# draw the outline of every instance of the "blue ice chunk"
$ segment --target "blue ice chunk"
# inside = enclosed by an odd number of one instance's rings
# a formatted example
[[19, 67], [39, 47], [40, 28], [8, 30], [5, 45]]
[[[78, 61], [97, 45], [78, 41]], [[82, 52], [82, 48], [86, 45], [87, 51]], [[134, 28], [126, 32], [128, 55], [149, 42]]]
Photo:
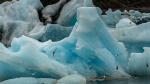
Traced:
[[131, 21], [131, 20], [127, 18], [124, 18], [122, 19], [116, 24], [116, 28], [122, 28], [135, 27], [137, 25]]
[[89, 7], [93, 6], [92, 0], [72, 0], [70, 1], [63, 7], [59, 17], [57, 21], [58, 24], [65, 26], [74, 26], [74, 25], [76, 22], [76, 18], [77, 8], [82, 7]]
[[44, 41], [52, 40], [53, 41], [58, 41], [64, 39], [66, 37], [68, 37], [72, 30], [72, 27], [65, 27], [58, 24], [49, 24], [45, 26], [40, 24], [41, 23], [35, 23], [35, 24], [22, 21], [18, 21], [6, 20], [4, 22], [3, 18], [0, 18], [1, 19], [0, 29], [2, 33], [2, 39], [1, 37], [2, 43], [3, 43], [8, 46], [9, 46], [11, 42], [14, 37], [19, 37], [23, 35], [25, 35], [33, 38], [43, 42]]
[[[94, 51], [96, 58], [97, 56], [100, 60], [104, 60], [105, 59], [104, 55], [105, 57], [104, 53], [100, 52], [102, 51], [106, 53], [106, 55], [110, 56], [111, 61], [110, 61], [114, 69], [114, 66], [116, 66], [114, 62], [113, 63], [114, 58], [121, 66], [125, 68], [126, 66], [127, 59], [127, 55], [123, 47], [110, 35], [105, 24], [104, 23], [101, 18], [100, 18], [96, 8], [90, 8], [82, 7], [84, 8], [80, 8], [78, 12], [78, 17], [79, 21], [78, 22], [78, 26], [76, 30], [77, 32], [77, 43], [76, 45], [79, 50], [80, 50], [81, 47], [81, 50], [88, 49], [88, 47], [90, 51]], [[100, 65], [107, 65], [109, 69], [111, 65], [110, 66], [108, 62], [108, 65], [104, 62], [105, 64], [102, 64]], [[94, 15], [93, 17], [89, 17], [92, 15]], [[90, 33], [90, 36], [87, 35]], [[85, 18], [88, 17], [90, 18]], [[84, 54], [83, 52], [82, 54]], [[102, 57], [99, 57], [100, 56]]]
[[58, 80], [54, 79], [46, 78], [39, 78], [27, 77], [23, 77], [12, 79], [6, 80], [0, 83], [3, 84], [21, 84], [19, 83], [24, 84], [86, 84], [86, 79], [83, 77], [79, 75], [70, 75], [65, 77], [64, 77]]
[[24, 33], [24, 35], [33, 29], [32, 24], [24, 22], [25, 21], [13, 21], [9, 20], [7, 21], [6, 19], [5, 21], [2, 25], [1, 30], [2, 28], [2, 35], [3, 33], [1, 40], [2, 44], [3, 42], [4, 44], [9, 46], [11, 42], [14, 37], [19, 37], [23, 35]]
[[[140, 19], [144, 17], [150, 17], [150, 15], [148, 14], [141, 13], [137, 11], [126, 11], [122, 12], [118, 10], [113, 12], [112, 10], [107, 10], [106, 15], [102, 15], [102, 10], [95, 7], [90, 7], [93, 6], [92, 0], [71, 0], [66, 5], [66, 0], [61, 0], [57, 4], [47, 6], [43, 11], [44, 17], [48, 15], [48, 18], [58, 13], [60, 7], [65, 4], [57, 21], [58, 24], [47, 24], [46, 26], [40, 23], [37, 11], [43, 7], [40, 0], [21, 0], [17, 1], [13, 1], [4, 3], [0, 5], [0, 32], [2, 35], [0, 46], [0, 81], [13, 78], [22, 77], [45, 77], [54, 78], [58, 79], [56, 84], [86, 84], [85, 78], [92, 78], [102, 76], [120, 77], [132, 75], [150, 75], [150, 68], [149, 70], [150, 60], [149, 54], [150, 48], [150, 39], [148, 35], [150, 32], [149, 28], [150, 22], [145, 23], [137, 26], [134, 22], [142, 21]], [[34, 78], [21, 78], [17, 79], [5, 81], [6, 83], [13, 82], [18, 83], [27, 80], [33, 84], [39, 80]], [[7, 46], [11, 43], [10, 47], [6, 48], [2, 43], [3, 43]], [[108, 26], [113, 28], [116, 24], [116, 28], [112, 29], [108, 29]], [[23, 34], [27, 36], [19, 37]], [[74, 26], [74, 28], [70, 27], [65, 26]], [[43, 43], [36, 40], [44, 41]], [[44, 82], [48, 81], [44, 79]]]
[[[98, 11], [97, 8], [87, 7], [82, 7], [78, 9], [78, 20], [75, 26], [74, 27], [72, 32], [69, 37], [66, 38], [60, 41], [52, 43], [44, 48], [43, 49], [43, 50], [49, 57], [54, 58], [58, 61], [67, 65], [69, 64], [69, 65], [73, 66], [77, 64], [79, 64], [78, 66], [72, 67], [75, 70], [79, 73], [85, 76], [85, 72], [90, 72], [88, 76], [89, 77], [91, 77], [107, 75], [111, 76], [114, 72], [120, 72], [118, 71], [117, 71], [116, 67], [119, 67], [119, 70], [122, 70], [123, 73], [125, 68], [126, 68], [128, 60], [127, 59], [127, 54], [123, 45], [117, 42], [109, 33], [106, 26], [100, 17], [97, 11]], [[94, 16], [92, 17], [88, 17], [92, 15]], [[77, 62], [81, 62], [82, 63], [77, 63]], [[78, 68], [81, 67], [82, 65], [82, 68]], [[90, 32], [90, 36], [89, 34]], [[107, 58], [107, 62], [106, 60]]]
[[144, 47], [144, 52], [142, 53], [132, 53], [131, 56], [129, 60], [129, 68], [130, 74], [134, 75], [135, 76], [143, 76], [150, 75], [150, 66], [149, 68], [150, 62], [150, 52], [149, 54], [150, 48], [148, 47]]
[[[42, 75], [47, 74], [47, 76], [53, 77], [56, 78], [60, 78], [67, 75], [74, 73], [75, 73], [75, 71], [69, 68], [62, 64], [61, 64], [53, 59], [49, 59], [49, 57], [43, 53], [41, 52], [40, 52], [42, 47], [43, 47], [49, 43], [49, 42], [41, 44], [41, 43], [33, 39], [23, 36], [19, 38], [20, 39], [15, 38], [12, 43], [12, 46], [8, 49], [5, 48], [5, 50], [0, 50], [0, 62], [2, 62], [1, 68], [0, 71], [1, 72], [5, 73], [5, 70], [8, 74], [1, 75], [2, 79], [6, 79], [2, 77], [6, 77], [7, 78], [12, 77], [10, 78], [25, 76], [32, 76], [32, 73], [35, 72], [35, 77], [36, 75], [36, 74], [41, 76], [42, 78]], [[9, 76], [12, 75], [8, 73], [14, 73], [14, 72], [16, 73], [16, 75]], [[2, 67], [5, 65], [7, 65], [7, 67]], [[13, 70], [13, 72], [9, 70], [12, 70]], [[4, 48], [3, 46], [0, 47]], [[7, 72], [8, 69], [9, 71], [9, 72]], [[8, 66], [9, 64], [10, 66], [10, 67]], [[19, 68], [21, 69], [18, 69]], [[20, 73], [22, 74], [19, 74]]]
[[129, 28], [125, 28], [115, 29], [111, 31], [112, 35], [119, 41], [124, 43], [126, 45], [126, 49], [127, 48], [129, 53], [133, 52], [137, 53], [139, 52], [143, 52], [143, 50], [144, 52], [143, 47], [150, 47], [150, 42], [149, 38], [150, 39], [148, 35], [150, 32], [150, 28], [149, 30], [150, 23], [148, 22], [146, 23], [145, 23], [135, 26]]
[[41, 38], [38, 39], [41, 41], [46, 41], [50, 40], [55, 41], [59, 41], [63, 39], [64, 39], [64, 38], [69, 36], [72, 30], [72, 27], [66, 27], [56, 24], [48, 24], [46, 27], [46, 29], [44, 33], [41, 37]]
[[138, 42], [145, 43], [143, 42], [148, 43], [150, 42], [150, 41], [148, 36], [146, 35], [150, 33], [149, 26], [150, 26], [150, 22], [146, 22], [148, 23], [145, 23], [135, 26], [131, 28], [125, 28], [121, 29], [123, 28], [118, 29], [114, 29], [112, 32], [112, 35], [120, 41], [125, 42], [129, 42], [134, 43]]
[[129, 13], [133, 18], [137, 18], [142, 17], [142, 13], [138, 11], [132, 10], [130, 10]]
[[56, 15], [59, 11], [61, 8], [62, 6], [63, 8], [63, 5], [68, 1], [66, 0], [60, 0], [60, 1], [54, 4], [46, 6], [42, 11], [42, 15], [46, 20], [47, 18], [47, 22], [50, 22], [48, 23], [52, 22], [52, 21], [51, 17]]
[[34, 28], [30, 33], [29, 31], [29, 36], [36, 39], [41, 41], [44, 42], [50, 40], [55, 41], [59, 41], [63, 39], [64, 39], [64, 38], [69, 36], [72, 30], [72, 27], [65, 27], [58, 24], [48, 24], [45, 26], [38, 26]]
[[[40, 77], [38, 76], [44, 77], [45, 75], [49, 77], [56, 78], [61, 78], [67, 76], [71, 74], [75, 74], [77, 73], [87, 78], [92, 78], [105, 75], [114, 77], [119, 76], [130, 76], [126, 73], [128, 70], [128, 57], [124, 45], [120, 43], [110, 34], [109, 30], [103, 21], [99, 14], [100, 10], [95, 7], [82, 7], [77, 9], [77, 21], [69, 37], [66, 38], [62, 40], [56, 42], [52, 42], [51, 40], [44, 42], [40, 42], [31, 38], [24, 36], [17, 38], [13, 39], [12, 44], [11, 42], [11, 47], [7, 48], [2, 45], [0, 47], [0, 58], [1, 66], [0, 71], [2, 75], [2, 79], [14, 78], [23, 76], [34, 77]], [[49, 35], [49, 31], [57, 30], [57, 28], [61, 29], [62, 28], [66, 28], [59, 25], [52, 25], [50, 24], [45, 27], [41, 25], [40, 24], [39, 28], [41, 28], [37, 35], [39, 35], [38, 37], [45, 34], [45, 36]], [[13, 72], [9, 70], [13, 70], [17, 75], [7, 74], [2, 74], [6, 71], [10, 73], [12, 73]], [[39, 27], [34, 29], [31, 34], [37, 31]], [[48, 29], [49, 30], [43, 33], [44, 28]], [[94, 17], [89, 17], [92, 15]], [[3, 67], [6, 66], [8, 67]]]
[[32, 7], [29, 6], [25, 7], [20, 3], [17, 1], [16, 1], [12, 3], [8, 3], [10, 4], [3, 6], [4, 5], [0, 5], [0, 9], [1, 13], [0, 11], [0, 16], [5, 20], [18, 20], [25, 21], [33, 23], [35, 22], [39, 22], [39, 17], [36, 9]]
[[40, 0], [19, 0], [18, 2], [25, 8], [29, 6], [30, 6], [38, 10], [42, 8], [43, 8], [43, 6]]
[[110, 10], [106, 11], [106, 15], [102, 15], [102, 18], [106, 25], [110, 27], [114, 28], [115, 26], [123, 16], [122, 17], [122, 12], [119, 10], [117, 10], [113, 12], [112, 9], [108, 9]]
[[21, 4], [18, 2], [14, 2], [16, 3], [13, 3], [3, 8], [5, 9], [4, 12], [5, 15], [2, 16], [5, 16], [10, 19], [15, 20], [29, 21], [32, 22], [39, 22], [39, 19], [38, 14], [36, 10], [37, 9], [35, 9], [31, 7], [27, 7], [29, 6], [25, 7]]

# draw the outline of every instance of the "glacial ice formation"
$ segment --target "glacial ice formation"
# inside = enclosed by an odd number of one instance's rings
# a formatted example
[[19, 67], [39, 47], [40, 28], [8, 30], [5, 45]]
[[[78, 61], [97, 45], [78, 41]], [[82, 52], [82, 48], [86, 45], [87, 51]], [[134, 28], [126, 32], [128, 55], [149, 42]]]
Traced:
[[[145, 17], [149, 19], [150, 15], [149, 14], [131, 10], [122, 12], [118, 10], [113, 12], [110, 8], [106, 13], [106, 15], [102, 15], [102, 10], [99, 8], [93, 6], [92, 0], [71, 0], [68, 2], [65, 0], [60, 0], [58, 3], [44, 7], [40, 1], [41, 0], [20, 0], [18, 1], [14, 0], [14, 1], [2, 3], [0, 6], [0, 35], [1, 39], [0, 48], [0, 81], [4, 81], [0, 83], [1, 84], [18, 84], [28, 82], [28, 84], [81, 84], [86, 84], [86, 80], [88, 80], [99, 77], [110, 77], [115, 78], [137, 76], [145, 76], [150, 75], [150, 55], [150, 42], [148, 34], [150, 33], [150, 22], [143, 23], [137, 24], [136, 23], [140, 22], [139, 18]], [[47, 24], [42, 23], [39, 16], [39, 11], [41, 11], [42, 17], [47, 20]], [[53, 17], [59, 15], [54, 21]]]

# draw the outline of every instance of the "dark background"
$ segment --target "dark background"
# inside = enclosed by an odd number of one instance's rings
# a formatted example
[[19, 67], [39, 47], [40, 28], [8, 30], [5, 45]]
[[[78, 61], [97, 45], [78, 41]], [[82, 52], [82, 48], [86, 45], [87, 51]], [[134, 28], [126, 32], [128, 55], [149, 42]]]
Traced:
[[[104, 10], [108, 10], [106, 9], [111, 8], [115, 10], [117, 9], [121, 9], [124, 10], [122, 9], [131, 10], [132, 9], [141, 11], [150, 12], [150, 0], [93, 0], [94, 4], [99, 7], [103, 9]], [[51, 4], [53, 4], [59, 1], [60, 0], [41, 0], [41, 1], [44, 5], [45, 6]], [[11, 1], [9, 0], [0, 0], [0, 4], [1, 3], [5, 1]]]
[[[103, 9], [104, 10], [108, 10], [106, 9], [111, 8], [115, 10], [118, 9], [125, 10], [123, 9], [129, 10], [133, 9], [136, 10], [148, 12], [150, 11], [150, 0], [93, 0], [94, 4], [99, 7]], [[55, 3], [60, 0], [41, 0], [45, 6], [46, 5]]]

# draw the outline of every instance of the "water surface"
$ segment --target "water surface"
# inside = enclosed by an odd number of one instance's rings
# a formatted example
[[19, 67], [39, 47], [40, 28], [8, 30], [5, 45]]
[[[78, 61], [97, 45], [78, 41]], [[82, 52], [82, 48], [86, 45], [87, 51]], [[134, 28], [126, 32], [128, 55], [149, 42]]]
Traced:
[[121, 79], [109, 80], [101, 81], [93, 82], [87, 83], [90, 84], [150, 84], [150, 78], [146, 77], [148, 78], [135, 78], [125, 79]]

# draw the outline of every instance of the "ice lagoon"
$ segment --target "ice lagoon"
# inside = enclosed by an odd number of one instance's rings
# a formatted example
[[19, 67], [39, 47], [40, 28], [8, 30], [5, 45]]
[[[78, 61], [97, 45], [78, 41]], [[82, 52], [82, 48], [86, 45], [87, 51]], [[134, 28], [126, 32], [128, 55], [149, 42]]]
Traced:
[[[108, 10], [105, 15], [102, 15], [102, 10], [99, 8], [94, 6], [91, 0], [72, 0], [68, 2], [65, 0], [61, 0], [55, 4], [49, 5], [46, 7], [43, 6], [40, 0], [20, 0], [18, 1], [14, 0], [10, 2], [5, 2], [0, 5], [0, 30], [1, 34], [0, 53], [0, 81], [2, 81], [0, 84], [21, 84], [19, 83], [28, 84], [86, 84], [88, 80], [99, 78], [109, 78], [113, 79], [128, 78], [132, 81], [132, 77], [146, 77], [150, 75], [150, 40], [149, 36], [150, 30], [150, 23], [148, 22], [143, 23], [142, 20], [150, 17], [150, 13], [142, 13], [133, 10], [129, 11], [122, 12], [118, 10], [116, 11]], [[42, 22], [39, 17], [39, 11], [41, 11], [42, 17], [45, 19]], [[60, 13], [58, 18], [54, 20], [53, 16], [57, 15], [58, 11]], [[129, 16], [125, 14], [127, 12]], [[105, 84], [105, 81], [102, 82]]]

